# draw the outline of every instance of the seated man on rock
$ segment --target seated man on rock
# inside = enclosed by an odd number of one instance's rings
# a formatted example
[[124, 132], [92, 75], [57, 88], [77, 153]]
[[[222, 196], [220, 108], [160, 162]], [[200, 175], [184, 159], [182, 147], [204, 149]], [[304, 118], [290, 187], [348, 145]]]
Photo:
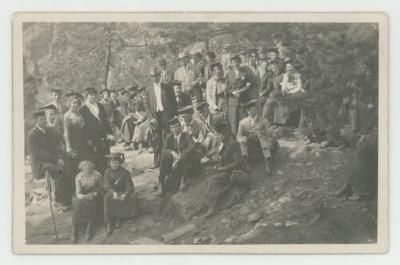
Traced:
[[265, 169], [267, 174], [271, 173], [272, 160], [278, 148], [278, 143], [273, 135], [272, 130], [267, 129], [268, 125], [257, 116], [257, 100], [253, 99], [242, 105], [246, 110], [248, 116], [240, 121], [237, 135], [237, 139], [240, 145], [242, 154], [249, 163], [257, 163], [265, 160], [266, 165]]
[[205, 133], [205, 137], [202, 143], [204, 149], [205, 157], [211, 160], [217, 160], [219, 156], [218, 152], [220, 141], [217, 136], [213, 125], [213, 121], [215, 118], [220, 116], [219, 114], [211, 115], [208, 104], [203, 101], [196, 104], [197, 114], [198, 120], [203, 128], [203, 130]]
[[192, 136], [193, 142], [196, 143], [202, 144], [206, 136], [206, 133], [205, 128], [201, 121], [198, 120], [193, 118], [194, 111], [192, 106], [191, 104], [181, 108], [177, 111], [180, 116], [182, 121], [182, 131], [187, 133]]
[[169, 121], [170, 132], [166, 137], [165, 142], [161, 153], [160, 164], [160, 176], [159, 174], [160, 190], [161, 194], [165, 193], [166, 189], [176, 190], [176, 189], [179, 184], [179, 190], [184, 191], [187, 187], [186, 178], [192, 177], [198, 174], [200, 170], [200, 160], [201, 156], [199, 156], [194, 147], [193, 137], [188, 133], [182, 131], [182, 126], [177, 118], [174, 118]]

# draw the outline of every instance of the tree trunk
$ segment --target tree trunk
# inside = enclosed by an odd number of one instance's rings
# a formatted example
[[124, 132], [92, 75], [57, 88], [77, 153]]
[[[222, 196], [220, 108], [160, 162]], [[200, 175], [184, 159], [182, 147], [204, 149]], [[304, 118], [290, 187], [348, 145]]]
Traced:
[[106, 66], [104, 80], [103, 82], [105, 90], [106, 89], [108, 89], [108, 83], [109, 75], [111, 67], [112, 57], [112, 36], [113, 32], [115, 29], [115, 23], [111, 23], [111, 25], [106, 28], [108, 32], [108, 43], [106, 47]]
[[108, 79], [111, 66], [111, 61], [112, 57], [111, 50], [111, 37], [110, 40], [106, 48], [107, 49], [106, 52], [107, 53], [106, 58], [106, 65], [104, 81], [103, 80], [104, 88], [107, 89], [108, 89]]

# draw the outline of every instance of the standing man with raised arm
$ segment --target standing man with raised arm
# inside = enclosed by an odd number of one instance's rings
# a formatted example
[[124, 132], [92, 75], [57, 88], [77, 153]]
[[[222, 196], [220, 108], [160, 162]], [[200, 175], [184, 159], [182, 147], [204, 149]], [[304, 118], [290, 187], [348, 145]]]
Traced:
[[154, 168], [159, 167], [160, 160], [160, 156], [163, 144], [163, 140], [169, 131], [168, 121], [177, 115], [177, 104], [174, 92], [172, 86], [166, 83], [162, 82], [161, 77], [161, 71], [157, 68], [153, 68], [150, 72], [153, 82], [153, 84], [146, 88], [144, 99], [144, 106], [147, 113], [148, 118], [149, 118], [157, 123], [157, 132], [156, 132], [158, 141], [155, 147], [154, 154]]

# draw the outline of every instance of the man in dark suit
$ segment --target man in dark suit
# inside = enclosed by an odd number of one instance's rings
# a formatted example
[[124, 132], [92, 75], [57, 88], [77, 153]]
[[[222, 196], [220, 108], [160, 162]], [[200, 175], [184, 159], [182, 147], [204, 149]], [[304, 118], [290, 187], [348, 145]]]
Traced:
[[32, 173], [34, 179], [43, 179], [47, 173], [53, 178], [55, 183], [54, 198], [57, 205], [66, 210], [69, 208], [71, 203], [72, 187], [71, 178], [68, 183], [68, 177], [64, 171], [64, 164], [65, 146], [61, 135], [54, 130], [47, 127], [47, 123], [45, 109], [43, 108], [33, 113], [34, 118], [36, 121], [35, 126], [28, 132], [27, 141], [27, 147], [30, 157], [30, 161]]
[[196, 155], [196, 151], [192, 137], [190, 134], [182, 131], [182, 126], [177, 118], [173, 118], [169, 123], [171, 133], [166, 136], [164, 147], [161, 154], [160, 165], [160, 173], [159, 177], [161, 194], [165, 193], [165, 190], [169, 188], [173, 189], [179, 185], [179, 189], [182, 191], [187, 188], [186, 178], [191, 177], [199, 172], [200, 166], [200, 160], [201, 156]]
[[157, 133], [158, 143], [154, 152], [154, 164], [153, 168], [159, 167], [161, 150], [162, 148], [163, 140], [169, 131], [168, 121], [177, 115], [177, 104], [173, 88], [170, 84], [161, 81], [161, 71], [157, 68], [152, 68], [150, 74], [154, 83], [146, 89], [144, 99], [144, 106], [147, 114], [147, 118], [155, 120], [157, 124]]
[[253, 80], [249, 72], [245, 67], [241, 66], [241, 60], [239, 55], [232, 55], [231, 60], [231, 68], [228, 72], [226, 78], [226, 86], [227, 108], [227, 117], [231, 127], [233, 134], [236, 135], [239, 121], [245, 115], [240, 105], [245, 103], [252, 99], [257, 97], [256, 85]]
[[85, 124], [83, 128], [83, 136], [85, 140], [86, 144], [86, 150], [85, 155], [91, 158], [95, 164], [97, 170], [103, 173], [107, 167], [107, 162], [105, 155], [109, 154], [110, 152], [109, 140], [113, 140], [112, 129], [109, 122], [107, 116], [106, 111], [103, 105], [97, 102], [96, 95], [97, 97], [97, 92], [94, 87], [90, 87], [86, 89], [87, 99], [84, 105], [81, 107], [79, 111], [82, 116], [84, 120]]

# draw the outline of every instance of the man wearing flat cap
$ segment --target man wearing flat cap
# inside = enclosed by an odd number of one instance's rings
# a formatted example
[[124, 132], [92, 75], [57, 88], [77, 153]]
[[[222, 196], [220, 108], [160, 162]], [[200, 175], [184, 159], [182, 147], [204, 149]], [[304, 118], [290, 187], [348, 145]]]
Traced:
[[174, 74], [168, 67], [167, 62], [164, 58], [160, 58], [158, 61], [158, 65], [161, 72], [161, 81], [164, 83], [168, 83], [172, 82], [174, 78]]
[[102, 98], [100, 100], [100, 105], [101, 103], [104, 107], [107, 115], [108, 121], [109, 119], [110, 124], [112, 124], [114, 119], [114, 112], [116, 107], [115, 106], [113, 101], [111, 100], [110, 95], [110, 90], [104, 87], [103, 88], [100, 92], [102, 94]]
[[228, 72], [226, 76], [226, 86], [227, 108], [227, 117], [229, 122], [231, 126], [232, 131], [236, 136], [237, 128], [240, 119], [245, 115], [240, 105], [245, 103], [252, 99], [257, 97], [256, 85], [251, 75], [248, 70], [241, 65], [241, 60], [238, 54], [231, 57], [231, 68]]
[[194, 143], [198, 143], [202, 144], [206, 136], [205, 126], [198, 120], [193, 117], [194, 112], [193, 108], [192, 104], [185, 106], [178, 110], [178, 114], [180, 115], [182, 122], [182, 128], [183, 132], [185, 132], [191, 135]]
[[64, 124], [63, 123], [63, 117], [59, 115], [57, 110], [55, 106], [53, 104], [49, 103], [40, 108], [40, 109], [45, 111], [46, 115], [47, 123], [47, 127], [50, 128], [58, 133], [58, 134], [63, 135]]
[[176, 99], [177, 105], [178, 110], [184, 106], [186, 106], [192, 104], [192, 101], [190, 95], [183, 93], [182, 92], [182, 88], [180, 84], [180, 82], [175, 82], [173, 87]]
[[196, 75], [192, 68], [192, 67], [189, 60], [189, 56], [186, 52], [182, 52], [178, 54], [178, 60], [180, 67], [175, 71], [174, 76], [174, 80], [181, 82], [182, 93], [189, 94], [187, 95], [194, 96], [194, 94], [192, 90], [192, 84], [195, 80], [196, 79]]
[[104, 156], [110, 153], [110, 148], [109, 141], [114, 139], [113, 132], [107, 116], [106, 111], [103, 105], [97, 102], [97, 90], [93, 87], [85, 88], [86, 96], [86, 100], [84, 105], [79, 110], [79, 111], [83, 118], [84, 122], [83, 133], [86, 144], [86, 150], [85, 155], [92, 158], [97, 170], [103, 174], [107, 166], [107, 161]]
[[193, 94], [198, 102], [204, 101], [203, 100], [203, 94], [205, 91], [206, 85], [206, 81], [204, 77], [204, 74], [205, 64], [202, 60], [202, 55], [200, 52], [196, 52], [192, 55], [193, 61], [193, 62], [191, 66], [190, 67], [191, 85], [191, 89]]
[[[44, 179], [47, 173], [55, 180], [56, 184], [63, 180], [67, 177], [65, 173], [65, 166], [64, 162], [65, 154], [65, 145], [61, 135], [54, 130], [47, 127], [45, 108], [34, 112], [33, 117], [35, 121], [35, 126], [28, 132], [27, 141], [27, 148], [29, 155], [30, 163], [32, 170], [32, 175], [34, 179]], [[67, 194], [60, 189], [61, 185], [56, 185], [55, 190], [55, 198], [56, 206], [60, 206], [61, 210], [66, 210], [70, 207], [71, 201], [71, 194]]]
[[195, 153], [193, 140], [190, 134], [182, 131], [182, 125], [176, 117], [168, 121], [171, 133], [166, 136], [165, 142], [160, 161], [160, 173], [159, 177], [160, 185], [160, 193], [163, 194], [168, 190], [175, 191], [178, 186], [181, 191], [184, 191], [187, 187], [187, 178], [195, 176], [200, 171], [200, 158], [193, 155]]
[[150, 74], [153, 81], [153, 84], [147, 87], [145, 91], [144, 100], [144, 106], [147, 114], [147, 118], [151, 120], [155, 120], [157, 124], [157, 133], [158, 141], [156, 150], [154, 150], [154, 167], [159, 167], [159, 159], [161, 152], [163, 141], [166, 135], [169, 131], [168, 120], [169, 120], [177, 115], [177, 104], [174, 92], [172, 86], [169, 84], [161, 81], [161, 71], [157, 68], [153, 68], [150, 70]]

